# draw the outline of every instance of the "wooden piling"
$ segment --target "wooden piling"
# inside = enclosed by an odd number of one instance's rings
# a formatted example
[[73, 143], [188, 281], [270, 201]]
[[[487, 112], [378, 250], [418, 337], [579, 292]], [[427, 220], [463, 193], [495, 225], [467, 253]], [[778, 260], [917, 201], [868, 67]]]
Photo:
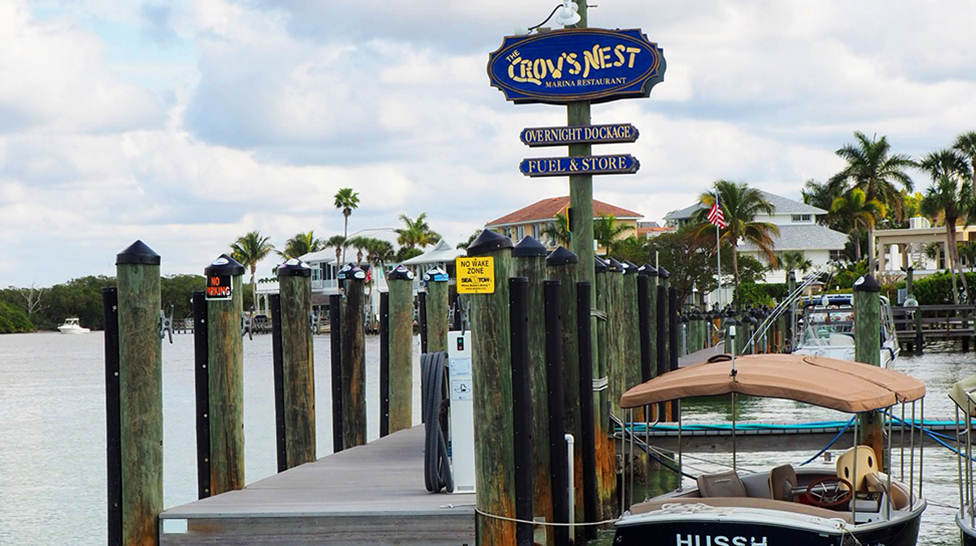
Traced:
[[[573, 252], [559, 246], [547, 259], [548, 278], [561, 282], [561, 293], [560, 302], [563, 373], [564, 415], [566, 432], [573, 435], [576, 442], [582, 442], [582, 427], [579, 356], [578, 334], [576, 320], [578, 265], [579, 259]], [[580, 522], [584, 521], [584, 473], [582, 451], [578, 446], [574, 451], [574, 473], [575, 519]], [[583, 528], [576, 528], [575, 535], [578, 542], [585, 540]]]
[[596, 333], [597, 347], [593, 378], [594, 383], [600, 386], [594, 387], [596, 453], [597, 457], [597, 484], [601, 510], [601, 519], [608, 519], [620, 514], [616, 504], [617, 494], [616, 465], [616, 442], [609, 433], [609, 394], [606, 386], [608, 350], [608, 271], [608, 264], [597, 257], [595, 264], [596, 294], [596, 309], [599, 317], [596, 323]]
[[[871, 274], [867, 274], [855, 282], [853, 287], [854, 301], [854, 322], [857, 326], [855, 333], [855, 361], [880, 367], [881, 338], [880, 333], [880, 286]], [[879, 411], [858, 413], [859, 427], [858, 444], [871, 446], [875, 451], [879, 472], [885, 472], [883, 426], [883, 419]]]
[[638, 268], [630, 262], [624, 262], [623, 279], [623, 324], [624, 332], [623, 373], [617, 378], [620, 382], [619, 391], [621, 395], [641, 382], [641, 361], [640, 326], [638, 296]]
[[[474, 401], [476, 488], [476, 505], [479, 512], [510, 518], [515, 516], [514, 476], [515, 468], [513, 445], [514, 436], [509, 298], [508, 280], [512, 271], [512, 241], [490, 230], [484, 230], [468, 248], [468, 257], [490, 258], [494, 280], [492, 293], [470, 295], [472, 340], [472, 382]], [[483, 515], [479, 513], [476, 517], [476, 539], [479, 546], [495, 545], [506, 546], [516, 544], [515, 524]]]
[[[243, 488], [245, 484], [243, 413], [243, 356], [241, 322], [243, 308], [242, 277], [245, 268], [226, 254], [217, 258], [205, 271], [208, 281], [208, 351], [210, 399], [211, 473], [211, 490], [214, 495]], [[224, 294], [216, 296], [210, 291], [215, 281], [223, 287], [229, 279], [231, 289], [230, 297], [226, 299]]]
[[[526, 235], [512, 250], [514, 276], [528, 278], [528, 319], [529, 375], [531, 398], [531, 417], [534, 517], [547, 522], [553, 522], [552, 491], [549, 440], [549, 416], [546, 371], [543, 284], [546, 277], [546, 247], [531, 237]], [[545, 527], [542, 532], [547, 536], [546, 543], [551, 543], [553, 538], [552, 527]]]
[[163, 423], [161, 338], [159, 332], [159, 311], [161, 307], [160, 282], [160, 256], [141, 241], [137, 241], [117, 255], [118, 308], [120, 437], [122, 480], [122, 544], [158, 545], [158, 514], [163, 510]]
[[367, 420], [365, 390], [365, 365], [364, 298], [365, 274], [360, 268], [353, 266], [340, 273], [344, 288], [344, 303], [340, 306], [342, 314], [340, 321], [341, 351], [342, 427], [344, 449], [366, 444], [367, 438]]
[[[670, 273], [663, 267], [658, 267], [658, 281], [656, 289], [655, 313], [656, 365], [657, 371], [656, 375], [660, 376], [669, 371], [669, 359], [667, 349], [667, 326], [668, 322], [667, 307], [667, 291], [666, 282]], [[657, 405], [657, 420], [664, 421], [668, 419], [667, 411], [668, 403], [664, 402]]]
[[[390, 312], [389, 323], [389, 432], [394, 433], [412, 426], [413, 317], [413, 272], [401, 265], [393, 269], [387, 276]], [[441, 345], [446, 347], [446, 330]], [[428, 336], [428, 351], [433, 340]], [[428, 335], [432, 324], [428, 320]], [[432, 302], [428, 297], [428, 310]]]
[[279, 266], [278, 273], [281, 313], [282, 364], [284, 392], [284, 413], [286, 464], [289, 469], [316, 460], [316, 437], [313, 341], [309, 322], [312, 310], [311, 291], [311, 269], [298, 259], [292, 259]]
[[449, 278], [447, 273], [438, 267], [427, 271], [424, 275], [426, 283], [427, 302], [426, 309], [427, 334], [428, 352], [447, 352], [448, 318], [448, 298]]
[[626, 344], [624, 338], [625, 333], [624, 320], [624, 289], [623, 268], [622, 264], [611, 257], [608, 261], [607, 275], [608, 307], [607, 335], [606, 344], [608, 354], [606, 368], [606, 376], [608, 380], [609, 412], [622, 419], [625, 415], [618, 404], [623, 393], [621, 389], [622, 383], [619, 379], [620, 374], [624, 371], [623, 363]]

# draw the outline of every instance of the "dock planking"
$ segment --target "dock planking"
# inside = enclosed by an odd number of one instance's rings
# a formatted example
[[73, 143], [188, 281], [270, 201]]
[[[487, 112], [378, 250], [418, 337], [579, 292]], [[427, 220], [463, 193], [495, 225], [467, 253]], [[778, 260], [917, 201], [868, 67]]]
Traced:
[[342, 451], [250, 484], [243, 490], [230, 492], [166, 510], [160, 515], [160, 545], [211, 544], [247, 544], [281, 546], [294, 544], [327, 543], [331, 545], [475, 545], [474, 494], [430, 494], [424, 487], [423, 454], [424, 426], [416, 426], [364, 445]]

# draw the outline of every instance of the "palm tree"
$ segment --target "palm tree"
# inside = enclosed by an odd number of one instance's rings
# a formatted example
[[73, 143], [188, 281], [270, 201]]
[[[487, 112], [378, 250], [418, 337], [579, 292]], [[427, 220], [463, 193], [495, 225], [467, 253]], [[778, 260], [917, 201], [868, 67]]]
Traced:
[[[341, 188], [334, 196], [335, 200], [334, 202], [335, 208], [340, 209], [344, 217], [344, 227], [343, 238], [348, 237], [348, 219], [354, 209], [358, 208], [359, 200], [358, 193], [349, 188]], [[342, 259], [344, 263], [344, 254], [345, 250], [343, 246]]]
[[[773, 251], [774, 245], [773, 236], [780, 236], [779, 228], [772, 223], [755, 221], [755, 216], [760, 213], [773, 214], [776, 208], [765, 199], [760, 191], [754, 188], [750, 188], [744, 183], [736, 183], [725, 179], [714, 182], [714, 187], [719, 193], [720, 203], [727, 226], [721, 233], [720, 240], [725, 242], [732, 250], [734, 281], [737, 292], [739, 284], [739, 278], [737, 248], [740, 240], [752, 243], [766, 256], [771, 266], [776, 264], [776, 257]], [[700, 195], [700, 202], [706, 206], [698, 211], [698, 220], [701, 224], [697, 229], [697, 236], [703, 238], [714, 237], [714, 226], [707, 222], [707, 214], [715, 199], [713, 193], [706, 192]]]
[[[851, 183], [851, 187], [864, 191], [867, 201], [877, 200], [890, 209], [898, 220], [904, 220], [903, 199], [893, 183], [898, 183], [911, 192], [914, 183], [904, 170], [916, 164], [909, 156], [901, 154], [890, 154], [890, 145], [884, 136], [879, 139], [871, 139], [857, 130], [854, 134], [857, 144], [846, 144], [836, 151], [837, 155], [846, 161], [847, 165], [830, 179], [829, 184]], [[874, 226], [868, 227], [869, 254], [868, 271], [873, 272], [875, 268], [874, 236]]]
[[933, 218], [943, 217], [947, 240], [946, 251], [950, 262], [949, 267], [953, 284], [954, 303], [959, 304], [956, 282], [956, 273], [957, 267], [966, 295], [970, 298], [967, 281], [961, 269], [956, 238], [956, 224], [961, 218], [965, 225], [974, 211], [971, 202], [973, 198], [973, 190], [969, 183], [971, 175], [965, 159], [956, 151], [950, 149], [929, 153], [918, 164], [919, 169], [929, 174], [933, 181], [933, 185], [926, 189], [921, 207], [923, 213]]
[[370, 263], [380, 265], [385, 271], [385, 265], [395, 259], [395, 251], [392, 243], [381, 239], [371, 238], [367, 238], [366, 249], [368, 253], [368, 259]]
[[439, 234], [431, 230], [426, 220], [426, 213], [421, 213], [414, 221], [404, 214], [400, 214], [399, 218], [405, 224], [406, 228], [394, 229], [398, 235], [397, 242], [403, 247], [414, 249], [418, 246], [423, 247], [437, 243], [441, 237]]
[[314, 230], [306, 233], [299, 233], [287, 240], [283, 251], [276, 251], [276, 253], [286, 259], [297, 258], [307, 254], [321, 250], [325, 247], [324, 242], [320, 239], [314, 237]]
[[336, 266], [338, 270], [343, 264], [341, 258], [345, 249], [348, 245], [348, 239], [343, 235], [334, 235], [324, 242], [324, 247], [334, 247], [336, 256]]
[[959, 135], [952, 148], [965, 157], [969, 164], [971, 178], [973, 185], [972, 189], [975, 196], [976, 194], [976, 131], [971, 131]]
[[274, 249], [273, 245], [269, 243], [269, 237], [262, 237], [258, 231], [252, 231], [240, 237], [231, 245], [232, 257], [244, 266], [250, 269], [251, 276], [250, 281], [252, 288], [252, 295], [255, 302], [256, 300], [256, 288], [255, 275], [258, 262], [265, 258]]
[[613, 214], [607, 215], [602, 213], [594, 222], [593, 226], [594, 238], [600, 246], [605, 249], [606, 255], [610, 255], [613, 246], [617, 239], [625, 232], [632, 228], [629, 226], [616, 224], [616, 220]]
[[966, 241], [958, 243], [958, 252], [961, 258], [965, 258], [971, 272], [976, 272], [976, 241]]
[[855, 246], [855, 261], [859, 262], [861, 258], [860, 229], [872, 230], [879, 219], [883, 218], [887, 213], [886, 206], [877, 200], [867, 200], [865, 192], [857, 188], [853, 188], [845, 196], [837, 197], [833, 202], [829, 210], [832, 214], [845, 219], [854, 234]]
[[804, 273], [808, 271], [812, 266], [811, 260], [807, 259], [802, 251], [798, 250], [792, 250], [781, 253], [778, 261], [786, 272], [792, 272], [798, 270]]
[[568, 247], [571, 243], [571, 234], [569, 230], [568, 219], [568, 214], [557, 213], [552, 222], [548, 222], [543, 230], [542, 235], [551, 240], [557, 245]]
[[846, 180], [833, 184], [828, 182], [824, 183], [820, 183], [813, 179], [809, 179], [801, 190], [802, 202], [808, 205], [828, 211], [828, 214], [822, 216], [817, 219], [819, 224], [843, 231], [850, 231], [842, 226], [845, 223], [843, 218], [839, 218], [829, 212], [835, 199], [842, 196], [848, 190]]

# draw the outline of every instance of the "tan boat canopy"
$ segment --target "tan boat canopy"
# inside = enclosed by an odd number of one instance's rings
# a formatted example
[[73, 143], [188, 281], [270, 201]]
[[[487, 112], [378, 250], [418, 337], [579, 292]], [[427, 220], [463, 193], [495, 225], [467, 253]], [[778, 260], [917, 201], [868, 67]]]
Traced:
[[736, 375], [732, 376], [732, 363], [728, 358], [712, 357], [711, 361], [669, 372], [631, 389], [622, 396], [620, 405], [625, 409], [684, 398], [735, 393], [760, 397], [789, 399], [850, 413], [870, 411], [920, 399], [925, 395], [925, 386], [923, 382], [898, 372], [856, 362], [794, 354], [765, 354], [736, 357], [735, 361]]

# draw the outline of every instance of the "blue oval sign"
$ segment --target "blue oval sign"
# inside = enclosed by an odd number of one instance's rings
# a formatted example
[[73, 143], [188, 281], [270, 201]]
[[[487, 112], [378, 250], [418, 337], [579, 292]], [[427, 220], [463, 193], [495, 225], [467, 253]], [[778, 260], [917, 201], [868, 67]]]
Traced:
[[603, 102], [630, 97], [647, 97], [655, 84], [663, 80], [666, 64], [662, 49], [647, 39], [640, 29], [615, 30], [583, 28], [559, 30], [528, 36], [511, 36], [505, 38], [501, 47], [489, 55], [488, 73], [492, 86], [499, 88], [509, 100], [519, 103], [550, 103], [561, 104], [579, 101]]

